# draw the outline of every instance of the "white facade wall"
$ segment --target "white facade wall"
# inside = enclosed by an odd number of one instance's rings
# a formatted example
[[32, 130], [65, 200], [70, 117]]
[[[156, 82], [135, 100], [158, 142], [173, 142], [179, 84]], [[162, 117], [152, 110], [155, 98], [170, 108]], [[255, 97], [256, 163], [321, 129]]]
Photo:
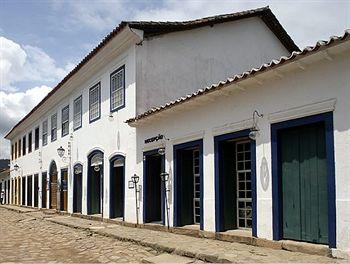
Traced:
[[230, 76], [241, 73], [252, 68], [257, 67], [274, 59], [290, 54], [274, 34], [260, 18], [254, 17], [241, 20], [213, 25], [190, 30], [171, 33], [149, 38], [136, 48], [137, 58], [137, 69], [136, 73], [138, 90], [137, 97], [137, 113], [141, 113], [153, 107], [158, 106], [207, 86], [225, 79]]
[[[305, 71], [295, 66], [286, 66], [280, 69], [281, 78], [272, 73], [259, 76], [259, 80], [263, 80], [263, 84], [259, 86], [255, 80], [248, 80], [242, 83], [244, 91], [236, 89], [231, 95], [219, 95], [211, 94], [168, 110], [157, 116], [151, 117], [137, 127], [137, 150], [138, 174], [142, 175], [142, 155], [144, 151], [155, 149], [161, 146], [160, 141], [145, 145], [144, 140], [163, 133], [170, 140], [166, 142], [166, 169], [170, 176], [169, 185], [170, 191], [170, 219], [171, 225], [173, 218], [173, 198], [174, 192], [172, 188], [173, 170], [173, 146], [179, 143], [189, 142], [196, 139], [203, 139], [204, 167], [204, 230], [215, 231], [214, 160], [214, 136], [250, 128], [252, 124], [252, 115], [254, 110], [259, 110], [265, 116], [257, 122], [260, 129], [260, 135], [256, 140], [257, 200], [257, 235], [261, 238], [272, 239], [273, 232], [272, 219], [271, 136], [270, 128], [272, 123], [320, 113], [327, 111], [335, 104], [334, 117], [334, 125], [336, 200], [336, 224], [337, 248], [343, 250], [350, 250], [350, 196], [349, 192], [350, 180], [350, 167], [348, 151], [350, 146], [350, 120], [348, 116], [348, 110], [350, 94], [349, 84], [350, 52], [345, 53], [335, 56], [333, 61], [328, 61], [324, 58], [306, 66]], [[261, 173], [267, 163], [268, 181], [267, 188], [262, 188]]]
[[[109, 217], [109, 159], [114, 155], [119, 154], [125, 156], [126, 168], [125, 175], [126, 181], [133, 175], [134, 169], [136, 163], [133, 155], [126, 155], [126, 153], [135, 153], [135, 129], [128, 126], [124, 121], [135, 115], [135, 49], [132, 45], [128, 50], [116, 58], [82, 85], [73, 88], [73, 92], [67, 95], [42, 116], [32, 123], [32, 125], [24, 129], [25, 133], [20, 134], [12, 140], [12, 144], [22, 138], [26, 134], [28, 138], [28, 131], [33, 130], [33, 141], [32, 152], [28, 154], [28, 139], [27, 140], [27, 154], [11, 162], [11, 170], [15, 164], [19, 164], [20, 170], [11, 172], [12, 177], [33, 175], [39, 172], [39, 205], [41, 208], [41, 173], [46, 172], [49, 179], [49, 168], [52, 160], [56, 161], [58, 173], [58, 182], [60, 182], [61, 175], [61, 169], [69, 167], [69, 163], [62, 160], [57, 154], [57, 150], [61, 145], [66, 151], [66, 156], [68, 149], [68, 143], [71, 133], [73, 138], [72, 145], [72, 166], [80, 162], [83, 166], [83, 189], [82, 210], [83, 214], [87, 214], [87, 157], [93, 150], [98, 149], [103, 151], [104, 155], [104, 217]], [[113, 118], [109, 118], [110, 110], [110, 74], [124, 64], [125, 66], [125, 107], [113, 113]], [[89, 89], [99, 82], [101, 83], [101, 116], [99, 120], [89, 123]], [[73, 132], [73, 101], [82, 94], [82, 128]], [[68, 103], [70, 107], [70, 122], [69, 127], [70, 133], [62, 138], [61, 135], [61, 111]], [[68, 212], [72, 212], [73, 208], [73, 179], [69, 175], [68, 186]], [[51, 116], [57, 112], [57, 140], [51, 143]], [[42, 147], [42, 122], [48, 118], [48, 144]], [[133, 192], [128, 190], [126, 185], [125, 196], [126, 208], [133, 208], [135, 205], [133, 198]], [[34, 129], [40, 124], [40, 149], [34, 150]], [[135, 222], [134, 210], [125, 210], [125, 220], [131, 222]], [[47, 208], [49, 205], [49, 191], [47, 194]], [[34, 188], [33, 193], [32, 201], [34, 201]]]

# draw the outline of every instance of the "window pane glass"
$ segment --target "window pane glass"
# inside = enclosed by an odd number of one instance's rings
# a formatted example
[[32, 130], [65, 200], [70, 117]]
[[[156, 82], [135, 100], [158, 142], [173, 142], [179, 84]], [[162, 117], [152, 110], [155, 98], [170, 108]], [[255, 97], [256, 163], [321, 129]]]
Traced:
[[124, 77], [125, 79], [124, 72], [124, 68], [123, 68], [116, 72], [111, 75], [111, 103], [111, 110], [114, 110], [123, 105], [124, 105], [124, 100], [125, 96], [124, 93], [125, 89], [124, 84]]
[[51, 116], [51, 141], [55, 141], [57, 138], [57, 114], [55, 114]]
[[97, 85], [91, 88], [89, 92], [89, 120], [92, 121], [99, 118], [100, 116], [100, 84], [97, 84]]
[[82, 113], [82, 97], [78, 97], [74, 102], [73, 110], [74, 114], [73, 119], [73, 125], [74, 129], [80, 128], [82, 123], [81, 121]]
[[42, 128], [42, 144], [45, 145], [47, 144], [48, 127], [48, 122], [46, 119], [43, 123]]
[[68, 134], [69, 132], [69, 105], [67, 106], [66, 107], [62, 109], [62, 136], [64, 136]]

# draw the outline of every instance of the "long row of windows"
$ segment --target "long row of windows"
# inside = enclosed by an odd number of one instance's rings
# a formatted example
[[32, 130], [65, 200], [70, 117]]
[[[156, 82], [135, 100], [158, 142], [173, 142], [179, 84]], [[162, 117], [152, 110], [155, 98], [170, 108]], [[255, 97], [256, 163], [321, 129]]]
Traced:
[[[110, 111], [113, 112], [125, 107], [125, 66], [123, 66], [114, 71], [110, 76]], [[101, 118], [101, 86], [100, 82], [89, 89], [89, 122], [91, 123]], [[73, 129], [74, 131], [82, 127], [82, 95], [81, 95], [73, 101]], [[16, 142], [11, 146], [11, 159], [16, 159], [22, 155], [26, 155], [27, 146], [26, 135], [23, 139]], [[69, 134], [69, 104], [62, 109], [61, 116], [61, 138]], [[51, 143], [57, 139], [57, 112], [50, 117], [51, 129], [50, 133], [51, 139]], [[42, 124], [42, 146], [48, 145], [48, 138], [49, 132], [48, 125], [49, 123], [47, 118]], [[40, 130], [39, 126], [34, 129], [34, 147], [36, 151], [39, 147]], [[32, 153], [32, 130], [28, 134], [28, 153]]]

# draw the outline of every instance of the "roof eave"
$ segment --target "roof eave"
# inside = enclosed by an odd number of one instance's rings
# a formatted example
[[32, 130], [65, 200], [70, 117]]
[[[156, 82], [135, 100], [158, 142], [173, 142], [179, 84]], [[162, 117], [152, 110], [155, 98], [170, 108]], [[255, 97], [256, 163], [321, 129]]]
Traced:
[[345, 30], [344, 34], [340, 37], [336, 36], [331, 37], [328, 41], [318, 41], [315, 45], [311, 47], [307, 47], [299, 52], [294, 52], [288, 57], [283, 56], [278, 60], [272, 60], [270, 63], [261, 65], [259, 68], [254, 68], [241, 74], [239, 74], [206, 88], [198, 90], [194, 93], [183, 97], [159, 107], [151, 109], [133, 118], [129, 119], [125, 121], [129, 126], [136, 127], [140, 123], [146, 119], [150, 118], [164, 111], [166, 111], [183, 103], [188, 102], [198, 97], [215, 91], [222, 88], [242, 81], [247, 79], [252, 78], [258, 74], [263, 74], [267, 72], [294, 62], [333, 47], [341, 44], [346, 41], [350, 41], [350, 30]]

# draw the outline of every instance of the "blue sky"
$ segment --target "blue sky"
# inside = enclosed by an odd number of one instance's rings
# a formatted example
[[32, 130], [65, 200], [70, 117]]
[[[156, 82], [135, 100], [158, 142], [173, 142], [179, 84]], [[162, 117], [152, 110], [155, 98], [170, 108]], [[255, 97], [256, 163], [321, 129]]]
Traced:
[[[341, 35], [345, 28], [350, 28], [350, 0], [316, 1], [283, 1], [217, 0], [190, 0], [134, 1], [112, 0], [106, 1], [80, 0], [68, 1], [54, 0], [50, 1], [38, 0], [0, 0], [0, 128], [1, 137], [40, 100], [107, 34], [122, 20], [182, 20], [198, 18], [206, 16], [235, 12], [269, 5], [281, 23], [297, 44], [301, 47], [314, 44], [318, 39], [327, 39], [332, 35]], [[4, 140], [0, 139], [0, 158], [8, 155], [9, 150], [8, 145]]]

